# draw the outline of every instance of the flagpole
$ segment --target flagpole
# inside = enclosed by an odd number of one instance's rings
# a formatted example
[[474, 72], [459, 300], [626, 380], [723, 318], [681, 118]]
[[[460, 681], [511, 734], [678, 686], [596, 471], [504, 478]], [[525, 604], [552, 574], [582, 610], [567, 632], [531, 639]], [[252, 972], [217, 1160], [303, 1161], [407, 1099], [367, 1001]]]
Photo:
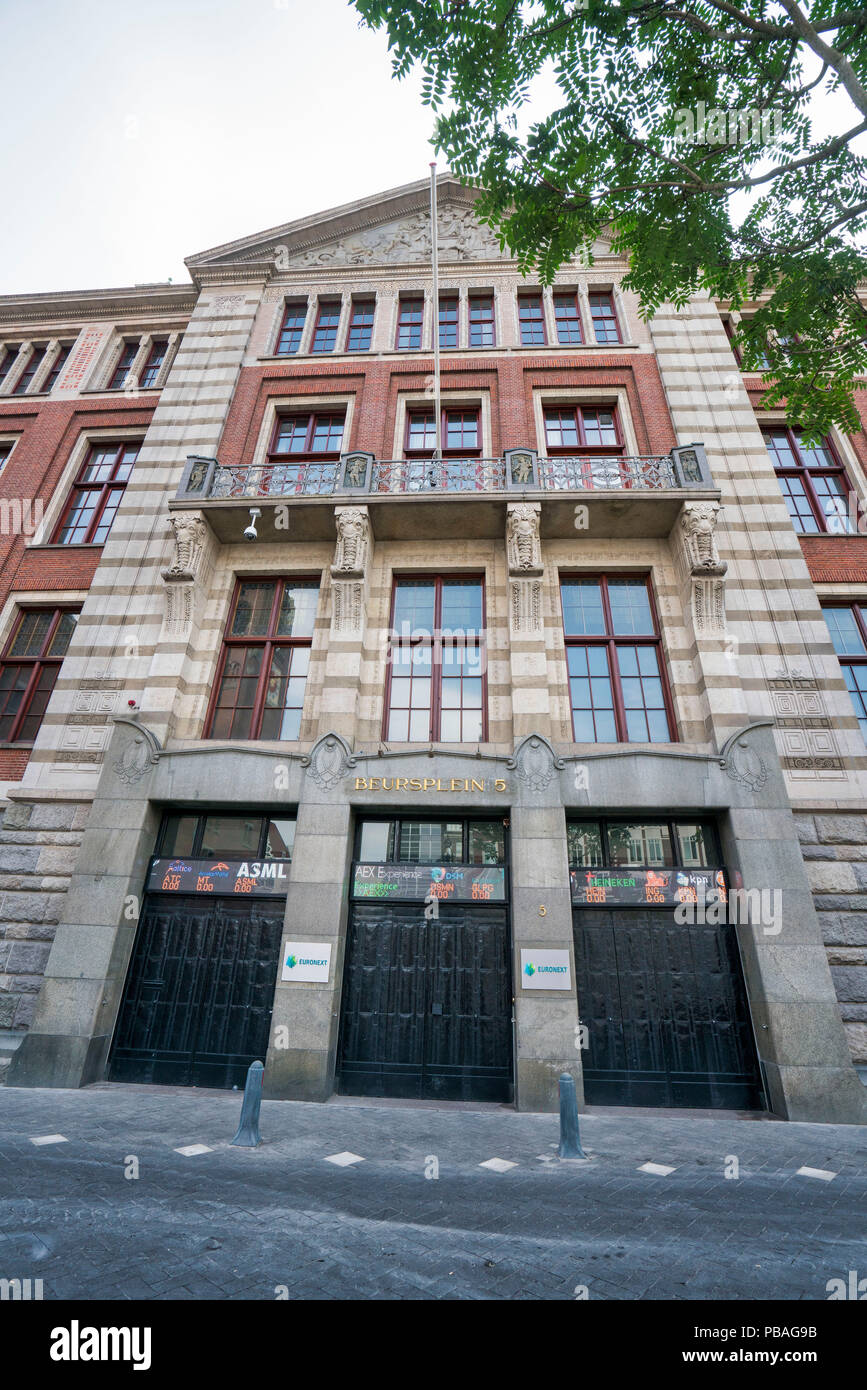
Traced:
[[441, 417], [440, 358], [439, 307], [438, 240], [436, 162], [430, 162], [431, 184], [430, 197], [431, 219], [432, 271], [433, 290], [432, 329], [434, 367], [435, 450], [435, 456], [438, 460], [441, 456]]

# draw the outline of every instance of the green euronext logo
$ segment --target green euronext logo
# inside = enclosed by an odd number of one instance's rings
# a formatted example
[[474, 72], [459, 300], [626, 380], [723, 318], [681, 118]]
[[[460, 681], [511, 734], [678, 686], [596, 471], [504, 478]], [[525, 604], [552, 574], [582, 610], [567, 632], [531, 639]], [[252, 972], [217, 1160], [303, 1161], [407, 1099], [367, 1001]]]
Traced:
[[291, 969], [295, 967], [297, 963], [297, 958], [293, 955], [288, 955], [286, 963], [287, 967]]
[[525, 965], [524, 971], [527, 976], [531, 977], [536, 973], [547, 973], [562, 974], [567, 972], [567, 967], [564, 965], [543, 965], [537, 966], [528, 961]]

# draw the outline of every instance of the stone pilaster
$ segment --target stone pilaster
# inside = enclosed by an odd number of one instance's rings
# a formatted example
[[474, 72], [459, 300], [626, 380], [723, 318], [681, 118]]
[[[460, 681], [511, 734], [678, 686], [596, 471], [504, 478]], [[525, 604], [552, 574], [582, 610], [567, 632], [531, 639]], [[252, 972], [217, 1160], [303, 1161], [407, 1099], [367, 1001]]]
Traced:
[[367, 505], [335, 507], [337, 540], [331, 572], [332, 607], [331, 625], [325, 665], [325, 681], [319, 702], [319, 731], [334, 730], [350, 741], [354, 738], [362, 676], [365, 625], [373, 540]]
[[508, 505], [506, 539], [508, 571], [511, 684], [514, 735], [520, 737], [534, 731], [550, 734], [550, 702], [543, 611], [543, 567], [539, 532], [541, 504], [517, 502]]

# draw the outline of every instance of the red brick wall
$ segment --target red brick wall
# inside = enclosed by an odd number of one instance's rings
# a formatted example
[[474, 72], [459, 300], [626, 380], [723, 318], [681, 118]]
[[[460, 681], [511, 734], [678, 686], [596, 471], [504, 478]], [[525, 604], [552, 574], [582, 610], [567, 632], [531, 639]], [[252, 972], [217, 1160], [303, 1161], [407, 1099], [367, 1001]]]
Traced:
[[[146, 405], [133, 398], [115, 396], [92, 401], [81, 399], [64, 402], [11, 397], [0, 400], [0, 433], [18, 433], [18, 441], [0, 476], [0, 498], [49, 502], [58, 486], [73, 449], [83, 430], [140, 427], [143, 436], [153, 415], [154, 401]], [[101, 553], [101, 547], [67, 547], [27, 549], [25, 535], [0, 535], [0, 610], [11, 591], [23, 589], [45, 591], [88, 590]], [[29, 748], [0, 748], [0, 780], [20, 780], [29, 757]]]

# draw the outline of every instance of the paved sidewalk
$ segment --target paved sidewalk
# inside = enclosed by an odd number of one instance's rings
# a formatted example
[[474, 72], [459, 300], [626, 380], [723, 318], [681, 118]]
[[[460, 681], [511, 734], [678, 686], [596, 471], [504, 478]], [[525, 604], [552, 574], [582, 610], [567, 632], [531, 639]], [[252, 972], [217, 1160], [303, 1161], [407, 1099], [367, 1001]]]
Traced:
[[[502, 1107], [430, 1107], [334, 1101], [324, 1105], [264, 1102], [261, 1126], [265, 1144], [255, 1151], [230, 1148], [240, 1109], [240, 1094], [105, 1084], [78, 1091], [0, 1089], [0, 1278], [42, 1278], [45, 1299], [275, 1299], [284, 1288], [290, 1298], [435, 1299], [573, 1299], [582, 1288], [594, 1299], [827, 1299], [826, 1283], [853, 1270], [867, 1277], [867, 1130], [858, 1127], [787, 1124], [732, 1115], [703, 1116], [621, 1111], [582, 1116], [582, 1139], [591, 1161], [563, 1164], [556, 1158], [557, 1116], [519, 1114]], [[647, 1163], [673, 1172], [642, 1171]]]

